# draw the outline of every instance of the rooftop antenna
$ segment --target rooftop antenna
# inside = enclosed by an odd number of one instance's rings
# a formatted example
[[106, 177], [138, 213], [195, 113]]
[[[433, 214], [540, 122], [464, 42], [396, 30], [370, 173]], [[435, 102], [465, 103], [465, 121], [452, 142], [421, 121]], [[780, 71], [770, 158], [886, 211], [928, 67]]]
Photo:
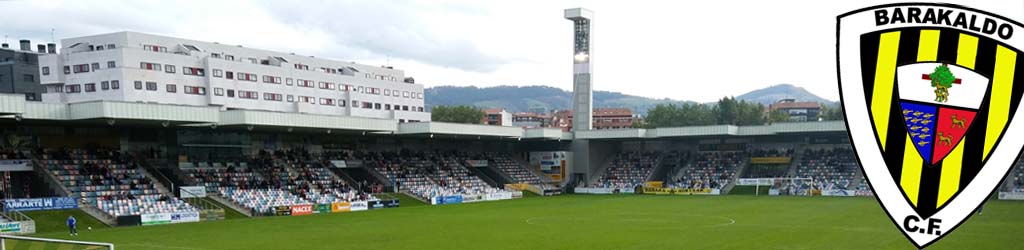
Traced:
[[55, 38], [55, 29], [53, 28], [51, 28], [51, 41], [52, 43], [56, 43]]

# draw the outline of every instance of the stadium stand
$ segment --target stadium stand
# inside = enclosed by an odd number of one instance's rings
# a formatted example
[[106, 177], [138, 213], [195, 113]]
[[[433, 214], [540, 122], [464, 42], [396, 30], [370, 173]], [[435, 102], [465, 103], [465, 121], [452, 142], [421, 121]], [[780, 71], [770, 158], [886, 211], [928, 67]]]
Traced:
[[60, 149], [62, 150], [43, 151], [39, 162], [44, 168], [49, 170], [69, 191], [73, 197], [80, 198], [84, 203], [95, 206], [108, 215], [114, 216], [177, 212], [195, 211], [196, 209], [187, 203], [171, 196], [159, 192], [134, 161], [129, 157], [115, 150], [105, 149], [86, 150], [80, 149]]
[[1024, 158], [1022, 158], [1015, 164], [1012, 175], [1011, 173], [1012, 178], [1007, 178], [1013, 180], [1010, 180], [1010, 190], [1013, 192], [1024, 192]]
[[550, 186], [542, 182], [541, 178], [518, 163], [510, 157], [504, 154], [491, 152], [486, 154], [490, 164], [492, 164], [498, 169], [513, 179], [514, 182], [521, 183], [525, 183], [536, 186], [540, 188], [545, 189]]
[[358, 201], [375, 200], [373, 196], [355, 188], [338, 177], [328, 168], [330, 164], [319, 156], [315, 157], [306, 150], [301, 149], [280, 150], [271, 152], [262, 151], [252, 159], [253, 163], [244, 168], [228, 164], [227, 168], [205, 168], [183, 169], [196, 185], [206, 186], [208, 192], [214, 192], [260, 214], [271, 213], [274, 206], [286, 206]]
[[854, 154], [850, 148], [832, 148], [830, 149], [820, 149], [814, 150], [808, 149], [803, 152], [803, 157], [796, 170], [796, 177], [801, 178], [812, 178], [812, 183], [802, 183], [806, 188], [815, 189], [851, 189], [851, 187], [862, 190], [868, 189], [865, 183], [854, 183], [858, 168]]
[[465, 161], [470, 159], [469, 155], [455, 152], [414, 152], [404, 151], [399, 153], [389, 152], [361, 152], [355, 157], [369, 163], [372, 168], [397, 186], [403, 191], [407, 191], [422, 199], [430, 199], [437, 196], [483, 194], [497, 192], [497, 188], [492, 187], [466, 169]]
[[763, 163], [757, 164], [753, 162], [754, 158], [792, 158], [794, 151], [792, 147], [783, 147], [785, 148], [767, 149], [756, 149], [750, 150], [751, 163], [743, 177], [746, 178], [771, 178], [784, 177], [791, 164], [788, 161], [784, 163], [771, 163], [773, 164]]
[[606, 170], [591, 187], [614, 188], [635, 188], [644, 184], [651, 175], [655, 167], [660, 161], [663, 155], [659, 152], [624, 152], [615, 156]]
[[747, 157], [746, 152], [702, 152], [696, 154], [688, 164], [684, 165], [682, 170], [676, 176], [669, 186], [673, 187], [688, 188], [722, 188], [728, 185], [735, 176]]

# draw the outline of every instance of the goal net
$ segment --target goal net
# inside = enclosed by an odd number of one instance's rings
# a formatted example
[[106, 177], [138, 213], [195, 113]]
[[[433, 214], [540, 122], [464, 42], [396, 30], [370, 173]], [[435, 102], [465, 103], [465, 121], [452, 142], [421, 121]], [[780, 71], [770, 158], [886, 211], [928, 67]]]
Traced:
[[81, 241], [66, 240], [42, 238], [29, 237], [6, 235], [0, 235], [0, 250], [44, 249], [67, 250], [114, 250], [114, 245], [110, 243], [89, 242]]

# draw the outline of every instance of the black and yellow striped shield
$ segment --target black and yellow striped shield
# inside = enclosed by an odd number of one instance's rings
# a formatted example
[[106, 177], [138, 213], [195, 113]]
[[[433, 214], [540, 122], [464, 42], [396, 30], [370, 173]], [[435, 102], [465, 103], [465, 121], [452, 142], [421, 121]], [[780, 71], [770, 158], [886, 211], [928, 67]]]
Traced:
[[1024, 89], [1024, 37], [1022, 24], [994, 14], [961, 6], [938, 4], [895, 4], [866, 8], [839, 16], [837, 38], [839, 77], [842, 101], [850, 135], [867, 179], [880, 203], [901, 231], [918, 247], [927, 246], [953, 230], [972, 214], [999, 185], [1010, 169], [1024, 144], [1024, 125], [1015, 119]]

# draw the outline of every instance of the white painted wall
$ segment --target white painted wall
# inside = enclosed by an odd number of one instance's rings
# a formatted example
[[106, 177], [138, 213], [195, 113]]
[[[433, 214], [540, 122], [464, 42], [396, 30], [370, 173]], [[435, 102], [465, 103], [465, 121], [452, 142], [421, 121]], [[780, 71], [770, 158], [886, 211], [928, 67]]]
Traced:
[[[423, 85], [404, 83], [404, 71], [392, 69], [249, 48], [130, 32], [64, 39], [61, 54], [41, 58], [41, 66], [50, 67], [51, 74], [41, 78], [43, 84], [48, 85], [48, 93], [43, 96], [44, 102], [59, 103], [72, 103], [105, 100], [203, 106], [218, 106], [224, 109], [244, 109], [404, 120], [429, 121], [429, 113], [419, 112], [424, 106]], [[101, 69], [84, 73], [63, 74], [63, 66], [98, 63]], [[206, 87], [206, 95], [185, 94], [185, 86]], [[380, 104], [380, 109], [352, 107], [352, 100]], [[206, 76], [185, 75], [183, 67], [203, 68]], [[120, 81], [120, 89], [101, 90], [101, 81]], [[258, 99], [238, 99], [238, 90], [258, 92]], [[238, 71], [257, 75], [257, 82], [237, 80]], [[146, 70], [139, 67], [142, 62], [161, 64], [161, 71]], [[316, 104], [298, 104], [299, 96], [317, 97]], [[322, 72], [321, 67], [348, 70], [349, 74], [335, 74]], [[144, 51], [144, 45], [166, 46], [166, 52]], [[281, 77], [281, 84], [265, 83], [262, 78], [266, 75]], [[300, 87], [295, 84], [298, 79], [314, 81], [314, 88]], [[264, 100], [264, 93], [282, 94], [282, 101]], [[67, 85], [83, 85], [81, 93], [67, 93]], [[88, 45], [103, 46], [114, 43], [115, 49], [89, 50]], [[84, 92], [85, 83], [97, 83], [97, 92]], [[335, 90], [319, 89], [319, 82], [335, 83]], [[335, 99], [334, 106], [320, 105], [321, 98]], [[409, 107], [409, 111], [385, 110], [386, 106]], [[156, 91], [146, 90], [146, 82], [157, 82]], [[176, 93], [167, 92], [167, 84], [176, 84]], [[295, 69], [294, 64], [308, 65], [309, 70]], [[275, 65], [258, 64], [260, 60], [273, 60]], [[198, 52], [187, 49], [184, 45], [191, 45], [203, 50]], [[135, 89], [135, 81], [143, 82], [143, 90]], [[236, 75], [236, 79], [224, 78], [229, 71]], [[372, 94], [368, 88], [380, 88], [379, 94]], [[235, 97], [227, 97], [227, 90], [235, 90]], [[174, 73], [166, 72], [168, 64], [174, 66]], [[108, 61], [115, 61], [116, 67], [108, 68]], [[214, 77], [214, 69], [221, 71], [220, 77]], [[277, 62], [276, 57], [284, 58], [287, 62]], [[349, 91], [338, 88], [348, 84]], [[223, 95], [216, 95], [218, 89], [223, 89]], [[227, 60], [226, 55], [234, 56], [234, 60]], [[250, 58], [256, 59], [257, 63], [250, 62]], [[289, 102], [289, 94], [294, 102]]]

